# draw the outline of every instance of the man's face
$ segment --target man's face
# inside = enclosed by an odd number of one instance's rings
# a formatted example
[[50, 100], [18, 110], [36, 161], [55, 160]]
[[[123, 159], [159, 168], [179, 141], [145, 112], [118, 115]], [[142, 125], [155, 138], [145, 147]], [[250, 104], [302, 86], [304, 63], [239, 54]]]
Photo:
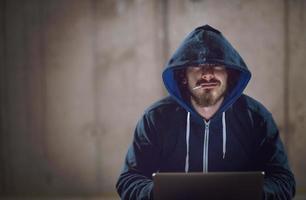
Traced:
[[187, 86], [192, 99], [199, 106], [204, 107], [208, 107], [214, 105], [223, 98], [226, 92], [227, 86], [227, 79], [228, 75], [226, 70], [224, 66], [218, 65], [211, 65], [207, 64], [200, 66], [192, 67], [188, 67], [186, 71]]

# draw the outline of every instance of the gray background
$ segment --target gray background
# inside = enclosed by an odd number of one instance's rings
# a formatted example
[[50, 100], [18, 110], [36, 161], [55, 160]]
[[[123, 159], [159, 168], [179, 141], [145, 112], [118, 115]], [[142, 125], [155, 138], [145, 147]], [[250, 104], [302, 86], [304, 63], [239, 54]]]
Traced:
[[114, 186], [137, 121], [141, 117], [143, 110], [153, 102], [166, 95], [161, 78], [161, 74], [164, 64], [186, 34], [197, 26], [208, 24], [220, 29], [242, 56], [254, 75], [245, 92], [263, 103], [272, 113], [280, 129], [297, 182], [298, 198], [302, 200], [306, 190], [305, 158], [306, 152], [306, 103], [306, 75], [306, 0], [134, 0], [0, 0], [0, 109], [1, 113], [0, 154], [0, 193], [4, 196], [19, 197], [57, 199], [61, 196], [107, 199], [116, 198]]

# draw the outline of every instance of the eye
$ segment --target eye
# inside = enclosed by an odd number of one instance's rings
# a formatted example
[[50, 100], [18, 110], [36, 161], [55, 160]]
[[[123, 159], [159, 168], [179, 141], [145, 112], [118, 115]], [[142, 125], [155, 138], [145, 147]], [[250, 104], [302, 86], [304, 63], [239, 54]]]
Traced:
[[225, 67], [223, 66], [216, 66], [215, 65], [214, 70], [219, 71], [224, 71], [225, 69]]
[[201, 71], [202, 67], [198, 66], [191, 66], [190, 68], [189, 66], [187, 70], [190, 72], [196, 72]]

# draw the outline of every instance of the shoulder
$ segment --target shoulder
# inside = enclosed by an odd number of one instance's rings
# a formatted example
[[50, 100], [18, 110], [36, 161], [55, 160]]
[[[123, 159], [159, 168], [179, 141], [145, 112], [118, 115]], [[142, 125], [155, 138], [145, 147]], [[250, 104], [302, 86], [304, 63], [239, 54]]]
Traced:
[[163, 113], [172, 112], [184, 109], [170, 96], [168, 96], [162, 99], [157, 101], [150, 106], [145, 110], [145, 114], [154, 113], [158, 112], [159, 113]]
[[271, 112], [261, 103], [248, 95], [242, 94], [240, 98], [237, 101], [234, 106], [240, 110], [245, 110], [251, 114], [256, 117], [259, 117], [265, 120], [269, 118], [271, 118]]
[[247, 95], [243, 94], [236, 102], [234, 106], [234, 113], [235, 111], [237, 117], [242, 121], [246, 121], [250, 126], [251, 127], [253, 132], [256, 133], [256, 137], [259, 136], [259, 138], [264, 138], [268, 137], [272, 138], [278, 135], [278, 129], [276, 124], [271, 113], [263, 104], [251, 97]]
[[171, 124], [172, 122], [176, 122], [184, 117], [186, 113], [185, 109], [181, 106], [170, 96], [168, 96], [154, 103], [145, 110], [144, 113], [143, 117], [150, 121], [154, 124], [158, 123], [163, 124], [167, 123]]

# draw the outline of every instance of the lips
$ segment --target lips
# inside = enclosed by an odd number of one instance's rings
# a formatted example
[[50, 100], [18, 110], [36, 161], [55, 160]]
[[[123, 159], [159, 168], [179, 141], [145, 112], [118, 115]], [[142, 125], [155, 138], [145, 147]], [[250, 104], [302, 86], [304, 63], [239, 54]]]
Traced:
[[200, 84], [201, 88], [206, 89], [211, 89], [216, 87], [220, 85], [220, 83], [218, 82], [209, 82], [205, 83], [202, 83]]
[[221, 82], [218, 80], [214, 78], [215, 79], [212, 79], [209, 81], [202, 79], [197, 82], [195, 87], [191, 88], [194, 90], [205, 89], [213, 89], [221, 85]]
[[198, 84], [196, 85], [198, 85], [197, 88], [208, 89], [212, 89], [220, 85], [220, 82], [215, 80], [215, 81], [206, 82], [202, 82]]

